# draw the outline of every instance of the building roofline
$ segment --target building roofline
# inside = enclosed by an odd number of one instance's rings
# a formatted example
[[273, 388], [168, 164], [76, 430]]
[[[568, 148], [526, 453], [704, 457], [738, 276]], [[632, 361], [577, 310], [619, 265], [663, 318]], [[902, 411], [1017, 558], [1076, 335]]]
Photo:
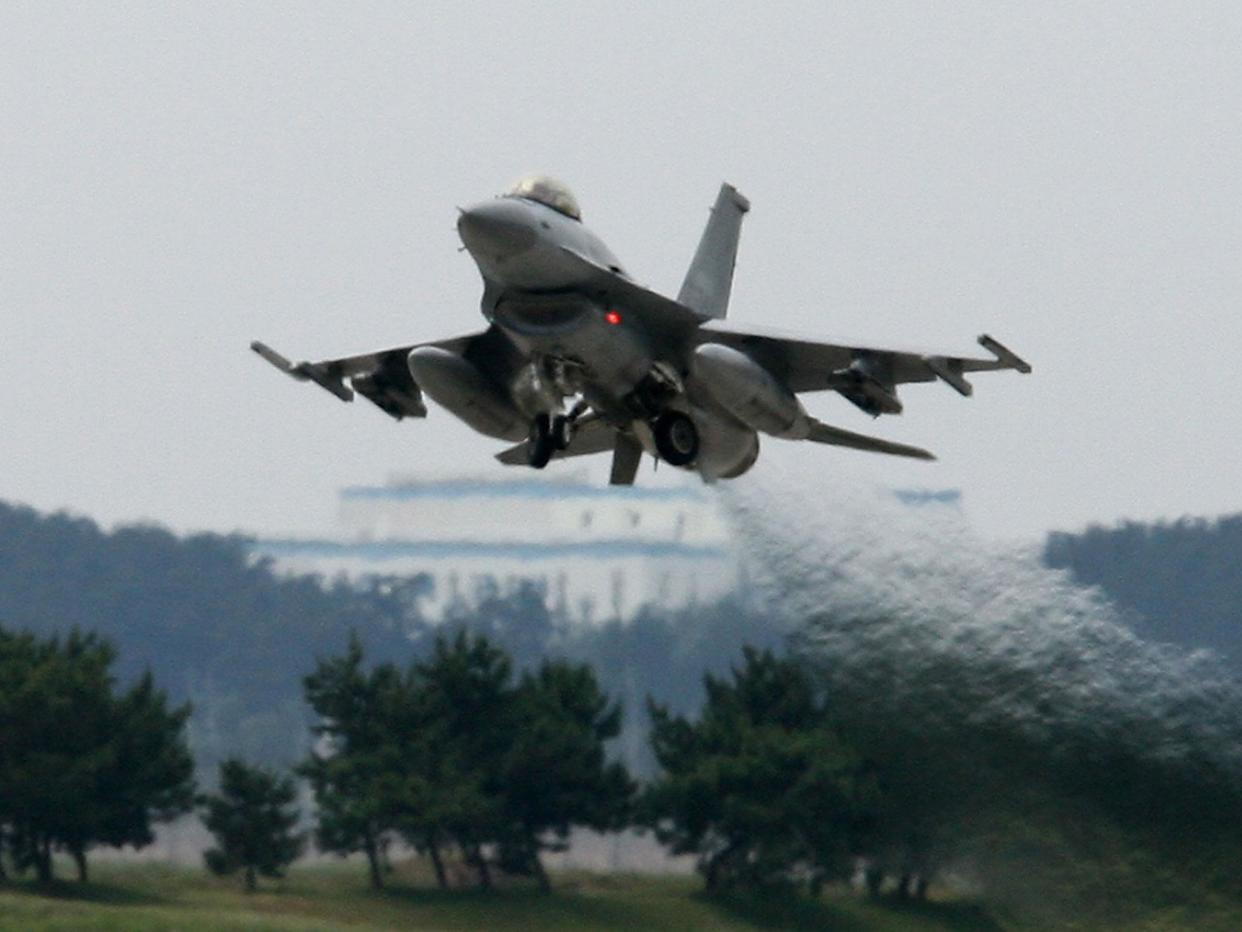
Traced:
[[341, 489], [339, 496], [343, 500], [401, 501], [419, 499], [501, 498], [569, 501], [573, 500], [664, 501], [703, 502], [706, 496], [703, 491], [689, 486], [671, 487], [599, 486], [579, 481], [506, 480], [447, 479], [403, 483], [384, 486], [352, 486]]
[[614, 539], [539, 543], [519, 541], [508, 542], [450, 541], [385, 541], [347, 542], [318, 539], [258, 539], [251, 543], [252, 552], [273, 557], [291, 557], [295, 556], [349, 558], [375, 562], [405, 558], [444, 558], [453, 557], [504, 558], [533, 561], [573, 557], [596, 560], [636, 557], [702, 559], [720, 559], [727, 556], [726, 548], [709, 545], [691, 545], [673, 542]]

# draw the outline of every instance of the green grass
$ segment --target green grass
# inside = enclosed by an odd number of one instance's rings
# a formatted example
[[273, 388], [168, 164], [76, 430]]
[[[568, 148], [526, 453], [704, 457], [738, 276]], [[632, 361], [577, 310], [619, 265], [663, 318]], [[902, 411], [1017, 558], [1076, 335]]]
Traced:
[[554, 875], [555, 892], [546, 896], [525, 885], [486, 893], [473, 890], [436, 891], [424, 872], [413, 865], [401, 865], [385, 891], [370, 891], [361, 864], [347, 863], [298, 867], [282, 882], [265, 882], [257, 894], [243, 894], [238, 879], [218, 879], [197, 868], [112, 863], [93, 865], [91, 884], [62, 881], [49, 890], [21, 881], [0, 886], [0, 930], [115, 930], [119, 932], [226, 930], [442, 930], [493, 930], [497, 932], [623, 930], [716, 930], [722, 932], [831, 929], [840, 932], [929, 932], [936, 929], [984, 932], [1065, 929], [1098, 931], [1242, 930], [1242, 903], [1204, 889], [1193, 890], [1180, 878], [1177, 896], [1168, 895], [1173, 876], [1160, 883], [1150, 864], [1135, 872], [1146, 884], [1126, 882], [1126, 869], [1088, 870], [1041, 871], [1032, 865], [1011, 880], [1027, 891], [1027, 902], [997, 894], [984, 902], [942, 898], [928, 903], [876, 902], [836, 888], [819, 901], [792, 895], [707, 897], [698, 878], [566, 873]]
[[131, 932], [218, 930], [389, 930], [573, 930], [677, 930], [796, 930], [831, 929], [845, 932], [921, 932], [925, 930], [1002, 930], [977, 906], [955, 903], [902, 904], [869, 902], [843, 892], [818, 902], [793, 896], [706, 898], [697, 878], [659, 878], [618, 875], [561, 874], [555, 878], [557, 890], [549, 896], [524, 887], [487, 893], [469, 890], [443, 892], [426, 887], [421, 878], [398, 873], [386, 891], [370, 891], [358, 865], [302, 867], [293, 871], [285, 881], [265, 884], [257, 894], [245, 895], [236, 880], [215, 879], [202, 870], [152, 865], [96, 865], [90, 885], [62, 882], [49, 891], [21, 882], [0, 887], [0, 930], [113, 930]]

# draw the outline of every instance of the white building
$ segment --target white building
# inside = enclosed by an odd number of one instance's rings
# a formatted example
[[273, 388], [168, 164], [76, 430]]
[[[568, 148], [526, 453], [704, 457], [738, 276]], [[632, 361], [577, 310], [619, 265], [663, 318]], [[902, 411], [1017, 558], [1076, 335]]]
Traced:
[[727, 528], [710, 489], [699, 485], [615, 487], [596, 485], [574, 476], [562, 479], [542, 475], [510, 479], [397, 480], [383, 486], [348, 487], [340, 492], [339, 532], [323, 539], [266, 539], [256, 542], [257, 553], [275, 558], [281, 570], [338, 576], [431, 574], [437, 586], [428, 610], [433, 614], [456, 594], [469, 595], [477, 581], [490, 576], [500, 582], [529, 578], [545, 583], [550, 603], [587, 622], [630, 617], [646, 602], [672, 608], [717, 597], [735, 586], [737, 571]]

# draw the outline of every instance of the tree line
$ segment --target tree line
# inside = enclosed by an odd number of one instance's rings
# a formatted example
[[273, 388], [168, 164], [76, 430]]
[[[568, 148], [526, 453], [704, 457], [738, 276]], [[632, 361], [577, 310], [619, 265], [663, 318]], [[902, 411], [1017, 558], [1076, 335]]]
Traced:
[[[1164, 725], [1137, 696], [1127, 727], [1103, 731], [1093, 718], [1065, 725], [1054, 673], [1063, 664], [1108, 663], [1073, 650], [1051, 667], [996, 663], [940, 651], [920, 665], [900, 650], [912, 628], [880, 619], [804, 619], [806, 630], [840, 629], [856, 655], [866, 643], [874, 675], [824, 658], [783, 655], [784, 636], [758, 607], [737, 597], [673, 612], [650, 608], [634, 619], [581, 628], [552, 609], [538, 584], [484, 581], [434, 626], [420, 615], [427, 579], [372, 579], [358, 586], [279, 577], [249, 557], [243, 541], [210, 536], [182, 539], [150, 527], [103, 533], [89, 522], [0, 507], [0, 617], [14, 625], [5, 636], [0, 723], [0, 843], [2, 870], [39, 872], [57, 850], [80, 862], [95, 845], [142, 844], [156, 821], [196, 807], [209, 817], [192, 779], [217, 786], [221, 826], [277, 825], [298, 806], [278, 801], [302, 784], [317, 794], [316, 841], [330, 850], [372, 850], [381, 883], [387, 848], [400, 843], [466, 863], [478, 881], [507, 870], [538, 877], [539, 855], [563, 840], [554, 827], [524, 841], [521, 826], [539, 824], [496, 773], [518, 774], [535, 750], [505, 743], [529, 725], [482, 740], [472, 718], [436, 720], [432, 669], [462, 638], [469, 647], [481, 637], [508, 667], [488, 688], [511, 722], [555, 721], [534, 683], [544, 668], [588, 670], [618, 732], [599, 740], [606, 763], [622, 763], [634, 789], [617, 809], [627, 824], [650, 828], [674, 851], [695, 855], [712, 887], [824, 883], [863, 863], [872, 886], [917, 895], [948, 865], [986, 867], [991, 843], [1060, 822], [1080, 837], [1103, 815], [1141, 845], [1190, 846], [1176, 858], [1217, 870], [1202, 854], [1242, 814], [1242, 790], [1207, 751], [1211, 733], [1233, 734], [1238, 712], [1230, 691], [1213, 687]], [[54, 799], [86, 798], [118, 775], [143, 770], [126, 763], [136, 752], [186, 776], [129, 790], [121, 812], [70, 812]], [[359, 717], [352, 731], [312, 702], [308, 671], [321, 688], [353, 682], [395, 740], [383, 739]], [[1238, 575], [1215, 545], [1186, 560], [1203, 568], [1204, 592], [1221, 593]], [[243, 870], [262, 839], [245, 833], [217, 844], [217, 867]], [[1122, 566], [1125, 549], [1147, 554], [1152, 534], [1099, 532]], [[1189, 554], [1200, 531], [1218, 544], [1235, 531], [1230, 520], [1175, 531]], [[1152, 740], [1175, 746], [1181, 729], [1187, 751], [1168, 760], [1139, 753]], [[293, 819], [289, 845], [268, 849], [258, 876], [302, 844]], [[1009, 701], [1039, 714], [1002, 728]], [[40, 771], [20, 761], [39, 742], [48, 742]], [[813, 825], [797, 816], [820, 799], [833, 801]], [[81, 693], [96, 697], [81, 716], [65, 712]], [[918, 622], [933, 640], [942, 627], [929, 617]], [[98, 616], [102, 635], [75, 634]], [[164, 739], [136, 737], [161, 722]], [[233, 756], [232, 781], [216, 765]]]
[[641, 784], [609, 750], [621, 727], [622, 711], [587, 664], [549, 658], [519, 673], [508, 653], [485, 636], [461, 631], [438, 638], [431, 656], [403, 667], [391, 662], [368, 664], [362, 642], [352, 637], [342, 655], [321, 658], [302, 683], [314, 721], [314, 750], [289, 774], [234, 758], [221, 762], [214, 792], [198, 793], [186, 735], [188, 705], [171, 706], [148, 672], [124, 689], [114, 676], [115, 650], [95, 634], [45, 638], [0, 630], [0, 877], [30, 871], [43, 883], [52, 880], [54, 853], [70, 855], [83, 882], [92, 848], [150, 845], [155, 825], [196, 809], [216, 840], [205, 864], [218, 874], [242, 873], [249, 890], [260, 876], [278, 877], [305, 848], [296, 780], [305, 779], [315, 800], [313, 837], [320, 851], [365, 855], [371, 885], [383, 886], [392, 845], [400, 841], [429, 860], [439, 886], [448, 887], [450, 858], [472, 870], [480, 887], [491, 888], [497, 875], [532, 878], [546, 891], [551, 884], [541, 855], [564, 849], [575, 826], [606, 832], [631, 827], [651, 830], [676, 854], [695, 854], [709, 890], [798, 884], [816, 890], [825, 882], [847, 878], [858, 857], [876, 858], [884, 780], [843, 738], [809, 675], [797, 661], [748, 647], [728, 676], [707, 676], [703, 715], [689, 718], [651, 700], [651, 743], [659, 774]]
[[[848, 881], [861, 867], [870, 892], [922, 897], [944, 868], [980, 857], [979, 841], [1030, 837], [1035, 818], [1049, 826], [1072, 817], [1089, 840], [1109, 818], [1136, 841], [1213, 873], [1222, 863], [1207, 839], [1224, 840], [1242, 804], [1242, 788], [1192, 771], [1143, 765], [1107, 742], [1065, 750], [1033, 745], [960, 718], [861, 719], [811, 658], [746, 647], [726, 673], [705, 675], [702, 708], [690, 715], [648, 699], [653, 773], [640, 780], [614, 754], [623, 711], [588, 664], [548, 658], [522, 671], [486, 634], [442, 633], [430, 656], [403, 665], [370, 661], [356, 637], [338, 655], [321, 658], [301, 682], [313, 725], [314, 748], [294, 769], [282, 771], [232, 757], [220, 763], [212, 793], [198, 793], [186, 733], [189, 707], [170, 704], [148, 673], [124, 687], [114, 674], [115, 650], [93, 633], [46, 638], [0, 630], [0, 878], [28, 872], [48, 882], [57, 852], [72, 858], [83, 881], [93, 848], [149, 845], [156, 824], [196, 809], [217, 842], [204, 858], [213, 872], [242, 874], [249, 890], [261, 876], [279, 877], [309, 841], [299, 784], [313, 795], [313, 837], [320, 851], [363, 855], [372, 885], [383, 886], [397, 843], [426, 857], [441, 887], [468, 870], [485, 889], [503, 875], [551, 885], [541, 856], [564, 848], [573, 828], [650, 830], [672, 853], [693, 856], [709, 891], [799, 889], [815, 894], [827, 883]], [[1054, 744], [1083, 737], [1049, 735]]]
[[585, 665], [549, 659], [516, 677], [509, 656], [484, 636], [461, 633], [437, 640], [432, 657], [402, 670], [390, 662], [365, 670], [361, 646], [354, 640], [344, 656], [321, 662], [305, 682], [307, 698], [318, 716], [318, 747], [300, 769], [312, 785], [318, 808], [316, 839], [321, 849], [346, 854], [359, 850], [366, 855], [372, 885], [382, 885], [384, 851], [395, 836], [429, 858], [441, 888], [448, 885], [445, 851], [453, 848], [476, 873], [480, 887], [491, 888], [493, 870], [536, 878], [544, 889], [549, 885], [539, 854], [564, 848], [571, 826], [587, 826], [603, 832], [627, 825], [634, 786], [623, 764], [608, 760], [605, 743], [619, 734], [620, 710], [601, 690], [592, 669]]
[[[86, 519], [0, 503], [0, 618], [13, 629], [65, 637], [74, 627], [104, 635], [118, 649], [117, 674], [127, 682], [149, 668], [175, 705], [192, 703], [188, 737], [201, 775], [210, 775], [221, 759], [239, 753], [270, 766], [286, 766], [306, 755], [311, 738], [298, 681], [319, 657], [333, 653], [355, 630], [370, 658], [402, 664], [429, 655], [442, 628], [429, 623], [422, 609], [433, 584], [427, 576], [373, 578], [352, 583], [277, 575], [269, 562], [255, 559], [245, 537], [208, 534], [180, 537], [155, 526], [130, 526], [107, 532]], [[786, 633], [738, 596], [673, 611], [650, 605], [636, 618], [585, 626], [547, 604], [546, 592], [534, 582], [481, 579], [450, 607], [443, 622], [485, 634], [508, 652], [520, 670], [553, 655], [593, 665], [606, 691], [623, 701], [621, 745], [626, 762], [640, 775], [653, 772], [643, 704], [648, 694], [679, 712], [695, 712], [703, 699], [698, 680], [704, 671], [723, 675], [744, 644], [780, 649]], [[1048, 537], [1044, 562], [1067, 569], [1081, 583], [1100, 586], [1127, 613], [1130, 626], [1144, 638], [1221, 652], [1237, 672], [1242, 654], [1242, 573], [1234, 556], [1242, 546], [1242, 515], [1209, 521], [1122, 525]]]
[[1196, 649], [1209, 647], [1227, 660], [1235, 672], [1242, 669], [1242, 565], [1237, 556], [1242, 550], [1242, 514], [1210, 520], [1184, 518], [1174, 522], [1152, 523], [1124, 522], [1111, 527], [1092, 526], [1080, 533], [1052, 533], [1044, 548], [1044, 560], [1049, 566], [1067, 569], [1080, 584], [1100, 587], [1114, 603], [1127, 612], [1129, 625], [1145, 639]]

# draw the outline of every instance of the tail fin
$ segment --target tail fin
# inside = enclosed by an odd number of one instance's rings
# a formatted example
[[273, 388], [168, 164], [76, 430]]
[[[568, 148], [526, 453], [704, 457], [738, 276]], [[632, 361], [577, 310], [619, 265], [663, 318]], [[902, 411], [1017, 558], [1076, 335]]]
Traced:
[[722, 185], [705, 229], [678, 296], [678, 302], [710, 318], [722, 319], [726, 316], [743, 215], [750, 209], [750, 202], [728, 183]]

